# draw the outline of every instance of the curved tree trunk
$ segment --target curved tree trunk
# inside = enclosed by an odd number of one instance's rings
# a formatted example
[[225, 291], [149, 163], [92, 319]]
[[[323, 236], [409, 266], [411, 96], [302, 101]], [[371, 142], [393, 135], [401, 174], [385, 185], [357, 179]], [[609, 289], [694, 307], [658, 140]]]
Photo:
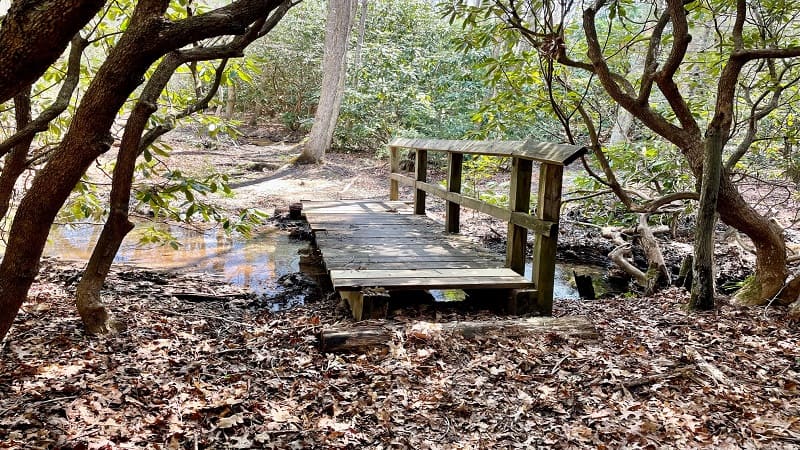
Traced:
[[67, 133], [49, 161], [35, 177], [30, 188], [21, 201], [10, 230], [8, 243], [0, 268], [0, 337], [5, 336], [38, 271], [39, 261], [48, 237], [50, 226], [59, 210], [82, 175], [94, 159], [108, 150], [114, 141], [109, 132], [117, 113], [129, 94], [135, 89], [152, 60], [140, 54], [141, 44], [154, 31], [144, 27], [137, 28], [133, 23], [111, 52], [87, 90]]
[[[732, 182], [728, 173], [722, 168], [716, 209], [720, 219], [726, 224], [745, 234], [752, 240], [756, 250], [756, 263], [754, 275], [734, 296], [734, 301], [746, 305], [762, 305], [767, 303], [775, 296], [780, 293], [785, 284], [788, 273], [786, 248], [782, 230], [761, 214], [746, 201]], [[701, 180], [703, 169], [704, 145], [698, 144], [683, 151], [695, 177]], [[789, 304], [788, 299], [780, 298], [778, 304]]]
[[123, 212], [113, 205], [102, 232], [95, 246], [91, 258], [77, 287], [76, 294], [76, 305], [86, 331], [92, 334], [99, 334], [120, 329], [124, 323], [114, 320], [103, 304], [100, 292], [113, 261], [125, 236], [135, 227], [128, 219], [127, 206]]
[[[211, 48], [194, 47], [190, 50], [172, 52], [163, 59], [150, 77], [126, 123], [114, 170], [110, 198], [110, 212], [76, 291], [76, 304], [88, 333], [102, 333], [118, 329], [125, 324], [113, 319], [103, 303], [100, 291], [123, 240], [135, 226], [128, 219], [132, 184], [136, 161], [139, 155], [158, 138], [172, 129], [176, 120], [206, 108], [217, 92], [229, 57], [238, 56], [247, 45], [270, 31], [287, 12], [291, 4], [283, 3], [260, 28], [252, 28], [252, 32], [238, 37], [227, 44]], [[167, 124], [161, 124], [144, 133], [148, 121], [157, 108], [156, 104], [161, 93], [178, 67], [187, 62], [191, 64], [201, 60], [208, 60], [224, 58], [217, 69], [215, 79], [208, 93], [175, 117]]]
[[[753, 242], [756, 249], [756, 263], [754, 276], [734, 296], [735, 301], [744, 305], [762, 305], [767, 303], [775, 296], [781, 292], [788, 275], [786, 248], [782, 230], [748, 204], [727, 177], [723, 177], [721, 182], [718, 209], [721, 219], [727, 224], [746, 234]], [[790, 303], [789, 299], [779, 298], [777, 304], [786, 304]]]

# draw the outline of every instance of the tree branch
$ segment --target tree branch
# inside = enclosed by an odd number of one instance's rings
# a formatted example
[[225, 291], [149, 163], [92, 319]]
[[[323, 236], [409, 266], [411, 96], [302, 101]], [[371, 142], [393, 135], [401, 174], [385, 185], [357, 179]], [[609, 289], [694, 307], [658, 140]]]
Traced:
[[676, 126], [650, 109], [648, 105], [640, 105], [637, 99], [620, 87], [605, 60], [599, 41], [595, 22], [598, 9], [605, 5], [603, 0], [598, 0], [594, 5], [585, 9], [583, 16], [584, 33], [586, 37], [588, 49], [587, 54], [592, 63], [592, 69], [611, 98], [654, 131], [680, 148], [686, 148], [691, 139], [684, 130]]

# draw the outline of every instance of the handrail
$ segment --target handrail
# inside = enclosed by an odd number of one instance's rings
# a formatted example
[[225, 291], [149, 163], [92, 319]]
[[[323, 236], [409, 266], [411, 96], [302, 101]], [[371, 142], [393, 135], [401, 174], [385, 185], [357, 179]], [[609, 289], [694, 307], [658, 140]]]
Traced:
[[[460, 226], [460, 207], [464, 206], [508, 222], [508, 234], [506, 265], [520, 274], [524, 274], [527, 229], [537, 234], [533, 258], [533, 280], [537, 288], [537, 306], [541, 314], [550, 315], [552, 310], [553, 285], [563, 173], [563, 168], [587, 152], [586, 147], [527, 141], [501, 141], [447, 140], [396, 138], [389, 143], [390, 153], [390, 200], [398, 200], [400, 184], [414, 187], [414, 213], [425, 215], [426, 193], [445, 199], [447, 204], [445, 224], [447, 232], [458, 233]], [[473, 154], [512, 158], [512, 167], [509, 206], [505, 208], [461, 194], [461, 185], [463, 158], [464, 154]], [[448, 160], [447, 189], [427, 181], [427, 151], [446, 152]], [[416, 153], [414, 178], [400, 174], [399, 148], [413, 149]], [[536, 215], [529, 214], [531, 189], [532, 165], [534, 161], [540, 163], [539, 186]]]
[[466, 140], [446, 140], [407, 138], [394, 138], [388, 145], [393, 147], [466, 154], [472, 154], [505, 157], [517, 157], [543, 163], [562, 165], [569, 165], [588, 150], [584, 147], [571, 145], [537, 142], [532, 140], [520, 141], [488, 141]]

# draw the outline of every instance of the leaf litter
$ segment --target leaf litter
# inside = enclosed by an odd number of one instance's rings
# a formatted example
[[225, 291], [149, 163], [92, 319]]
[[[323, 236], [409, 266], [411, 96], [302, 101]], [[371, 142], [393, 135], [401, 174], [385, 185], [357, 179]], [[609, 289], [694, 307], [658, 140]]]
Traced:
[[358, 327], [331, 296], [282, 312], [255, 305], [244, 296], [226, 295], [218, 301], [187, 301], [169, 295], [178, 286], [203, 287], [214, 293], [237, 294], [232, 289], [210, 280], [151, 272], [113, 272], [104, 295], [114, 313], [127, 321], [127, 329], [114, 336], [85, 336], [71, 301], [68, 271], [50, 266], [32, 290], [0, 352], [0, 448], [116, 449], [121, 448], [408, 448], [431, 449], [525, 448], [800, 448], [800, 335], [797, 324], [785, 321], [782, 309], [739, 308], [726, 303], [709, 313], [689, 314], [682, 309], [688, 294], [672, 288], [652, 298], [614, 298], [588, 302], [556, 300], [556, 315], [586, 315], [598, 330], [599, 340], [564, 338], [555, 334], [511, 336], [499, 331], [471, 337], [418, 331], [420, 321], [501, 320], [487, 312], [458, 310], [450, 305], [416, 305], [393, 311], [389, 321], [397, 332], [385, 348], [363, 353], [321, 353], [315, 336], [327, 325]]

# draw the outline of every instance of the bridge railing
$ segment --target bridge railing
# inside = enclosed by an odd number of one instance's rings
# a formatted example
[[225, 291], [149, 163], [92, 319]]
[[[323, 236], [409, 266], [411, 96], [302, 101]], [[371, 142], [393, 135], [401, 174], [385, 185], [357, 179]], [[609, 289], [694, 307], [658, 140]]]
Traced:
[[[528, 141], [483, 141], [395, 138], [389, 143], [390, 155], [390, 200], [399, 200], [400, 184], [414, 188], [414, 213], [424, 215], [427, 193], [446, 200], [446, 232], [459, 233], [461, 207], [470, 208], [507, 222], [508, 226], [506, 266], [521, 274], [525, 271], [525, 254], [528, 229], [536, 234], [532, 265], [532, 281], [536, 284], [538, 309], [541, 314], [548, 315], [552, 313], [553, 289], [563, 174], [564, 167], [574, 161], [587, 151], [585, 147]], [[511, 175], [508, 207], [504, 208], [461, 193], [464, 154], [512, 158]], [[443, 152], [447, 154], [447, 174], [446, 187], [427, 182], [428, 152]], [[400, 169], [400, 149], [415, 150], [414, 177], [404, 175]], [[535, 212], [531, 215], [530, 208], [533, 162], [540, 163], [538, 190], [538, 199]]]

